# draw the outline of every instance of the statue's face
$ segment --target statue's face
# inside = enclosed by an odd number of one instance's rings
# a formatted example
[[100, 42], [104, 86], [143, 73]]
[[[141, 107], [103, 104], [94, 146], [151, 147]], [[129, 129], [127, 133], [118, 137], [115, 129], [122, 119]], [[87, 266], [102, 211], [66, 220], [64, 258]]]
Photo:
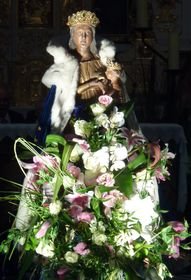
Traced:
[[81, 48], [82, 49], [88, 49], [90, 46], [92, 42], [93, 38], [93, 33], [91, 27], [85, 24], [79, 24], [75, 26], [73, 32], [73, 41], [77, 49]]

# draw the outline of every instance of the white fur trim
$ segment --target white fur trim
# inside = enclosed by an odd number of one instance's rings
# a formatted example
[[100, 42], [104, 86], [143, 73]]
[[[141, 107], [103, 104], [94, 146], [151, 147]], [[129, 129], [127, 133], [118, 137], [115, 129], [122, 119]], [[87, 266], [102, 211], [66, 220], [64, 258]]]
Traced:
[[105, 39], [101, 41], [101, 46], [99, 52], [100, 59], [102, 63], [106, 66], [107, 64], [107, 60], [109, 59], [113, 60], [115, 56], [116, 52], [116, 49], [114, 45], [111, 41]]
[[48, 45], [47, 52], [51, 54], [54, 58], [54, 64], [47, 70], [42, 78], [42, 83], [46, 85], [49, 89], [52, 85], [56, 85], [56, 93], [54, 103], [52, 107], [51, 114], [51, 122], [52, 132], [57, 133], [62, 132], [66, 125], [70, 117], [75, 105], [75, 97], [77, 89], [78, 73], [79, 68], [78, 61], [66, 51], [63, 47], [59, 47], [53, 46]]

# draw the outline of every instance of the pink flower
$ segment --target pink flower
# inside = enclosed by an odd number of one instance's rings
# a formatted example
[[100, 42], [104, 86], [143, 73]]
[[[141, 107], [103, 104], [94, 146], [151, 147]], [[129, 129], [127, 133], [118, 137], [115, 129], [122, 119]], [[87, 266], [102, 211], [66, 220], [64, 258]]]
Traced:
[[65, 196], [65, 199], [69, 202], [74, 205], [77, 205], [83, 208], [87, 207], [89, 203], [90, 198], [88, 198], [90, 197], [86, 195], [74, 194], [69, 194]]
[[77, 220], [80, 222], [90, 223], [94, 217], [94, 215], [92, 213], [86, 212], [85, 211], [80, 213], [77, 215]]
[[48, 221], [47, 221], [43, 223], [40, 229], [36, 234], [35, 237], [38, 239], [44, 236], [45, 236], [46, 233], [48, 229], [51, 225], [52, 224]]
[[83, 242], [78, 243], [74, 248], [73, 248], [76, 253], [83, 256], [89, 254], [90, 252], [89, 248], [88, 250], [87, 248], [87, 244]]
[[103, 106], [107, 106], [110, 105], [113, 100], [114, 99], [110, 96], [106, 95], [103, 95], [99, 96], [98, 100], [100, 104], [105, 105]]
[[122, 196], [120, 192], [116, 190], [113, 190], [111, 191], [107, 194], [108, 193], [104, 193], [102, 197], [104, 200], [103, 205], [109, 208], [110, 208], [114, 207], [117, 201], [122, 198]]
[[57, 162], [56, 158], [48, 155], [44, 156], [35, 156], [33, 157], [33, 161], [35, 165], [35, 168], [36, 172], [41, 171], [39, 170], [43, 169], [47, 170], [47, 167], [56, 167], [58, 166], [58, 162]]
[[178, 233], [180, 233], [184, 231], [185, 229], [184, 225], [180, 222], [178, 221], [171, 221], [170, 220], [169, 225], [171, 225], [174, 231]]
[[59, 278], [59, 280], [64, 280], [65, 276], [65, 274], [70, 270], [68, 268], [62, 267], [57, 270], [57, 274]]
[[86, 140], [81, 139], [77, 138], [73, 138], [72, 141], [78, 144], [83, 151], [85, 152], [89, 151], [89, 145]]
[[77, 219], [78, 215], [83, 211], [83, 208], [77, 205], [72, 205], [69, 210], [69, 215], [70, 215], [75, 219]]
[[72, 164], [68, 164], [67, 169], [71, 175], [72, 174], [75, 178], [79, 178], [81, 170], [80, 169], [80, 168]]
[[27, 163], [20, 161], [19, 161], [21, 165], [24, 169], [32, 170], [33, 172], [34, 173], [38, 173], [40, 170], [45, 169], [43, 170], [48, 170], [48, 167], [55, 167], [55, 168], [59, 166], [59, 164], [56, 158], [57, 157], [49, 156], [51, 155], [48, 155], [44, 156], [34, 156], [33, 159], [33, 163]]
[[104, 206], [109, 207], [107, 208], [111, 208], [115, 206], [117, 200], [116, 197], [112, 196], [114, 195], [108, 194], [104, 194], [103, 197], [104, 201], [103, 202]]
[[98, 177], [96, 180], [97, 183], [103, 185], [111, 187], [114, 185], [115, 181], [113, 178], [113, 174], [107, 173], [105, 173], [99, 176]]
[[85, 196], [79, 196], [74, 199], [73, 202], [74, 205], [78, 205], [82, 207], [83, 208], [87, 207], [89, 201], [89, 197], [84, 195]]
[[38, 177], [33, 169], [29, 169], [24, 180], [23, 185], [24, 185], [26, 189], [33, 190], [37, 191], [37, 192], [39, 191], [39, 187], [35, 185], [35, 183]]
[[[154, 174], [159, 182], [161, 181], [159, 180], [163, 181], [166, 181], [166, 179], [162, 172], [161, 168], [160, 167], [156, 169], [154, 173]], [[166, 174], [166, 175], [170, 175], [168, 174], [170, 173]]]
[[179, 258], [180, 254], [179, 248], [180, 244], [180, 238], [176, 236], [175, 235], [172, 246], [171, 247], [172, 253], [169, 257], [175, 258], [175, 259]]

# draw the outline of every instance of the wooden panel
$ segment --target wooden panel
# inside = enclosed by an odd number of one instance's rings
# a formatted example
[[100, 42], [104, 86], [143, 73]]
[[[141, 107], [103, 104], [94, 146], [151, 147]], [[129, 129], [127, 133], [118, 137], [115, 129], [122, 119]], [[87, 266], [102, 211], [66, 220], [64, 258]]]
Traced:
[[18, 22], [20, 27], [51, 27], [53, 23], [53, 5], [52, 0], [19, 0], [18, 3]]

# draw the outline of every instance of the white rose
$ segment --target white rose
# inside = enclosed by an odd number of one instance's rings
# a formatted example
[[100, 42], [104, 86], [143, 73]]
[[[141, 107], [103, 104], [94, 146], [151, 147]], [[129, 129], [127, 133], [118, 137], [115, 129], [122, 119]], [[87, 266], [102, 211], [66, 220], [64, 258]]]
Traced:
[[87, 121], [83, 120], [77, 120], [74, 125], [75, 134], [80, 136], [85, 137], [83, 138], [89, 137], [90, 133], [90, 125]]
[[95, 117], [96, 116], [102, 114], [106, 109], [107, 108], [103, 105], [98, 103], [94, 104], [93, 104], [90, 106], [92, 111]]
[[125, 124], [124, 113], [122, 112], [118, 112], [116, 108], [115, 109], [115, 110], [111, 116], [110, 118], [111, 126], [112, 128], [119, 127], [123, 126]]
[[103, 127], [107, 129], [108, 129], [109, 125], [109, 120], [107, 115], [105, 114], [101, 114], [95, 118], [96, 122], [98, 125]]
[[40, 242], [36, 249], [36, 253], [40, 255], [43, 255], [44, 257], [48, 257], [50, 258], [54, 256], [54, 245], [52, 241], [49, 241], [48, 245], [47, 242], [46, 244], [43, 240], [41, 241]]
[[102, 147], [101, 149], [93, 153], [84, 153], [84, 155], [82, 157], [84, 165], [84, 166], [87, 170], [91, 170], [96, 173], [99, 171], [102, 172], [106, 172], [106, 170], [109, 166], [109, 156], [108, 147]]
[[69, 263], [76, 263], [77, 262], [79, 257], [77, 253], [71, 251], [67, 251], [69, 252], [66, 252], [64, 256], [66, 261]]
[[50, 214], [54, 215], [58, 215], [62, 208], [62, 202], [58, 200], [57, 201], [50, 203], [49, 208]]
[[94, 243], [99, 246], [103, 245], [107, 240], [107, 236], [105, 234], [98, 232], [94, 232], [92, 236], [92, 239], [93, 243]]

